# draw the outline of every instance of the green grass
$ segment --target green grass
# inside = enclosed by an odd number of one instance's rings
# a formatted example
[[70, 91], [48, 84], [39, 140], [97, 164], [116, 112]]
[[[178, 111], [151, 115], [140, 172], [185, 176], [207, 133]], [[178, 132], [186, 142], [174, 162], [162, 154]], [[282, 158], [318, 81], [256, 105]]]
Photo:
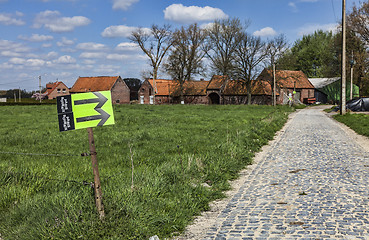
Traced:
[[352, 129], [357, 133], [361, 135], [363, 135], [369, 137], [369, 115], [363, 114], [352, 114], [348, 113], [344, 115], [342, 115], [338, 114], [333, 116], [335, 119], [343, 123]]
[[[41, 106], [0, 106], [0, 234], [3, 239], [146, 239], [156, 234], [162, 239], [179, 233], [190, 223], [194, 216], [209, 208], [209, 201], [223, 197], [223, 192], [230, 188], [229, 181], [238, 177], [238, 172], [251, 162], [255, 152], [265, 145], [284, 124], [291, 109], [287, 107], [253, 106], [186, 106], [178, 105], [154, 106], [130, 105], [114, 106], [116, 125], [94, 128], [106, 217], [105, 221], [100, 221], [95, 208], [93, 191], [89, 183], [93, 181], [90, 158], [78, 156], [83, 152], [88, 152], [88, 135], [85, 129], [59, 133], [58, 128], [56, 106], [45, 105]], [[13, 154], [5, 152], [51, 154], [61, 153], [74, 155], [53, 156]], [[131, 186], [131, 161], [130, 146], [133, 152], [134, 170], [134, 187]], [[206, 182], [210, 187], [204, 186]]]

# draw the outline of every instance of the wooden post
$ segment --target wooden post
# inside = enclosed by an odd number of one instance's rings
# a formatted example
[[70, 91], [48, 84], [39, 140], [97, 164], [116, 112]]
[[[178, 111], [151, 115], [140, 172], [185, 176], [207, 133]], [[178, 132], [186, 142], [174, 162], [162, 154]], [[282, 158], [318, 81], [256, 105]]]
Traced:
[[340, 114], [343, 115], [346, 113], [346, 0], [343, 0], [342, 3], [342, 67], [341, 80], [342, 78], [341, 85], [341, 110]]
[[89, 137], [90, 154], [91, 156], [92, 165], [94, 177], [94, 184], [95, 202], [97, 209], [99, 213], [101, 221], [105, 216], [104, 207], [102, 201], [102, 192], [98, 168], [98, 163], [97, 156], [94, 139], [93, 132], [92, 128], [90, 126], [87, 130]]

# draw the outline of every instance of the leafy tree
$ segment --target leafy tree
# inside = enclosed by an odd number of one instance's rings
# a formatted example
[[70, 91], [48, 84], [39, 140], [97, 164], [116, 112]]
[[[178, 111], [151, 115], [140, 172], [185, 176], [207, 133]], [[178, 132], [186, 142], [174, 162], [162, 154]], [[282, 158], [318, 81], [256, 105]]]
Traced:
[[185, 81], [190, 80], [194, 74], [198, 74], [202, 73], [204, 69], [202, 61], [204, 54], [201, 50], [200, 46], [201, 47], [205, 39], [204, 31], [199, 28], [197, 24], [192, 24], [186, 28], [182, 27], [178, 30], [174, 32], [172, 40], [172, 47], [166, 64], [164, 65], [166, 70], [172, 78], [178, 81], [181, 98], [181, 102], [183, 99], [183, 95], [184, 85]]
[[303, 36], [302, 40], [297, 40], [289, 51], [286, 52], [283, 56], [278, 62], [278, 64], [286, 69], [293, 70], [300, 70], [304, 72], [308, 77], [322, 77], [327, 76], [326, 72], [330, 72], [328, 64], [335, 64], [334, 58], [333, 43], [334, 38], [332, 32], [325, 32], [320, 30], [312, 34]]

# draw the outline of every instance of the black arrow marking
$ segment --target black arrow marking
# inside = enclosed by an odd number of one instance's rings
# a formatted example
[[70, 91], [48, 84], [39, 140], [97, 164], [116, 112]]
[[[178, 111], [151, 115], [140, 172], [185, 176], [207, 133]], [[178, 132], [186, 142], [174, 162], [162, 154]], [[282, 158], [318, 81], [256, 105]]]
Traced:
[[108, 113], [101, 109], [101, 107], [109, 100], [105, 96], [98, 92], [93, 92], [94, 95], [98, 97], [99, 98], [80, 100], [74, 101], [74, 105], [78, 105], [94, 103], [98, 103], [94, 110], [101, 114], [99, 115], [90, 116], [78, 118], [76, 119], [77, 123], [101, 119], [97, 126], [103, 126], [110, 116]]

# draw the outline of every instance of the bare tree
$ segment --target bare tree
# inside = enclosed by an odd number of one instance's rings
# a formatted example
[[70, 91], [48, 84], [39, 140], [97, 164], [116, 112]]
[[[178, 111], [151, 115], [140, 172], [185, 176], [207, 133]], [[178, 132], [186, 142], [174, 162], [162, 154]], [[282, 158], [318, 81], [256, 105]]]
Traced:
[[153, 78], [157, 80], [158, 71], [161, 63], [168, 50], [172, 44], [172, 37], [171, 39], [172, 34], [170, 30], [170, 25], [165, 25], [161, 27], [154, 24], [151, 28], [150, 32], [144, 30], [144, 29], [140, 28], [132, 33], [131, 37], [129, 38], [132, 42], [137, 43], [145, 54], [149, 57], [153, 72], [152, 73]]
[[270, 66], [268, 67], [272, 67], [284, 53], [288, 48], [288, 42], [285, 36], [286, 35], [281, 34], [268, 41], [268, 48], [267, 53], [266, 64]]
[[206, 29], [207, 38], [204, 47], [204, 51], [211, 62], [211, 65], [214, 71], [218, 74], [231, 76], [234, 70], [235, 53], [241, 40], [243, 30], [248, 26], [243, 26], [238, 18], [233, 18], [235, 19], [216, 20], [210, 27]]
[[[286, 37], [282, 34], [281, 34], [270, 40], [269, 41], [267, 47], [267, 52], [266, 63], [268, 67], [275, 69], [274, 67], [279, 58], [281, 57], [288, 48], [288, 43]], [[275, 91], [272, 91], [273, 103], [273, 105], [276, 105], [276, 100]], [[269, 84], [270, 84], [272, 89], [275, 89], [274, 85], [274, 81], [270, 81]]]
[[203, 69], [202, 58], [203, 60], [204, 54], [200, 48], [204, 42], [205, 36], [204, 31], [199, 28], [197, 24], [192, 24], [186, 28], [182, 27], [178, 30], [173, 33], [173, 38], [172, 47], [167, 62], [164, 66], [169, 75], [179, 83], [179, 88], [181, 97], [181, 101], [183, 101], [184, 88], [184, 84], [187, 80], [191, 80], [192, 76], [196, 74], [200, 74]]
[[368, 1], [360, 4], [360, 8], [356, 7], [355, 5], [352, 10], [352, 11], [347, 18], [347, 24], [351, 30], [353, 30], [362, 40], [366, 42], [367, 46], [369, 43], [369, 3]]
[[254, 79], [260, 71], [260, 63], [264, 61], [267, 56], [268, 52], [267, 44], [258, 37], [252, 36], [244, 31], [239, 47], [236, 50], [236, 69], [235, 73], [238, 79], [246, 86], [247, 94], [247, 104], [250, 105], [251, 103], [252, 90], [253, 84], [252, 84]]

